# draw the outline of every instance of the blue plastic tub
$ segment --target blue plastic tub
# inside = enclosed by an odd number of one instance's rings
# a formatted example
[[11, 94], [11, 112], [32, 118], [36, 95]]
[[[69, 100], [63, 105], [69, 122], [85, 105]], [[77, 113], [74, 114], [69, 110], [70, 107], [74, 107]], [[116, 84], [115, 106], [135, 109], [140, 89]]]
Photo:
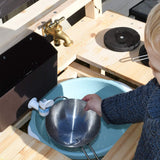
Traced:
[[[76, 78], [78, 79], [73, 79], [65, 81], [59, 84], [48, 92], [43, 98], [48, 99], [53, 99], [59, 96], [65, 96], [69, 98], [75, 98], [80, 99], [84, 97], [85, 95], [90, 94], [96, 93], [97, 94], [103, 99], [120, 93], [126, 92], [132, 90], [128, 86], [122, 83], [116, 82], [118, 81], [107, 80], [96, 78]], [[86, 159], [85, 155], [84, 154], [81, 150], [80, 148], [66, 148], [58, 145], [54, 143], [47, 133], [45, 125], [45, 118], [40, 116], [38, 112], [33, 110], [32, 113], [31, 119], [28, 128], [28, 133], [32, 136], [38, 139], [42, 142], [72, 159]], [[128, 128], [131, 124], [120, 125], [116, 125], [106, 124], [101, 118], [101, 127], [100, 131], [98, 135], [91, 143], [91, 144], [93, 148], [96, 152], [98, 156], [99, 157], [103, 157], [117, 141], [123, 134]], [[87, 152], [90, 157], [90, 158], [94, 158], [94, 154], [90, 151], [88, 147], [85, 147]]]

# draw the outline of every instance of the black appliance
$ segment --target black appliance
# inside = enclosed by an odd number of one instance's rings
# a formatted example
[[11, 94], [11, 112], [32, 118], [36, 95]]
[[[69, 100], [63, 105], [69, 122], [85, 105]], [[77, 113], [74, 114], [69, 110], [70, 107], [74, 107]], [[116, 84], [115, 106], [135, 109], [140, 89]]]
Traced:
[[1, 18], [3, 23], [7, 21], [7, 20], [11, 18], [25, 9], [33, 4], [39, 0], [1, 0], [0, 3], [0, 18]]
[[139, 20], [143, 22], [146, 22], [148, 15], [151, 10], [155, 5], [159, 3], [158, 0], [144, 0], [140, 2], [134, 6], [129, 10], [129, 16], [135, 16], [135, 19]]
[[8, 125], [12, 124], [18, 120], [28, 111], [27, 105], [29, 100], [33, 97], [37, 97], [39, 99], [43, 97], [49, 90], [57, 84], [57, 50], [43, 37], [33, 32], [14, 46], [2, 54], [0, 56], [0, 76], [1, 74], [0, 83], [0, 131], [4, 130]]

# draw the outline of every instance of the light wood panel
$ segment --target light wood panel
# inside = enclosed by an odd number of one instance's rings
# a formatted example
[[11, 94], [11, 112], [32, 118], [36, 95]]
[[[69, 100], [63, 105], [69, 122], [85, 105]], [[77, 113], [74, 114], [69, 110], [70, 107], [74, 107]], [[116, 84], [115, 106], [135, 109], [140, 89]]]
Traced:
[[71, 159], [67, 157], [53, 149], [44, 144], [37, 140], [31, 137], [25, 133], [20, 130], [15, 128], [11, 126], [10, 126], [0, 134], [0, 159], [7, 160], [39, 160], [37, 159], [46, 160], [50, 159], [59, 160], [69, 160]]
[[91, 77], [102, 78], [108, 80], [114, 80], [112, 78], [105, 76], [90, 69], [78, 63], [74, 62], [71, 64], [70, 64], [68, 68], [71, 69], [71, 70], [76, 72], [78, 77]]

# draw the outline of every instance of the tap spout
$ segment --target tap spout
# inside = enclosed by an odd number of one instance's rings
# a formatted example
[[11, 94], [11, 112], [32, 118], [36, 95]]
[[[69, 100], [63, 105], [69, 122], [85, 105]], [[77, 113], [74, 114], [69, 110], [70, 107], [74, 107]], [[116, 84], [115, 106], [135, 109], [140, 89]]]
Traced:
[[64, 21], [64, 17], [60, 18], [59, 20], [55, 20], [54, 23], [49, 22], [49, 23], [45, 25], [46, 26], [42, 28], [42, 33], [46, 34], [47, 35], [51, 35], [53, 36], [53, 40], [55, 45], [58, 46], [62, 43], [61, 42], [60, 40], [63, 40], [64, 41], [63, 45], [66, 47], [68, 47], [72, 45], [73, 43], [73, 42], [69, 37], [63, 30], [61, 25], [59, 24], [63, 19]]

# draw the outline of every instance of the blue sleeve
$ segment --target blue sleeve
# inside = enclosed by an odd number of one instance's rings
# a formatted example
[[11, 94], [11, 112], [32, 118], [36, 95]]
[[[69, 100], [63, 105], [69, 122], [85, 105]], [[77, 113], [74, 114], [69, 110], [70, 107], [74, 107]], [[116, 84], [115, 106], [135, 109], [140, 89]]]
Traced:
[[102, 115], [104, 119], [107, 123], [119, 124], [130, 123], [142, 122], [144, 119], [145, 112], [148, 100], [150, 96], [158, 84], [157, 80], [154, 78], [145, 85], [137, 88], [135, 90], [110, 97], [103, 100], [101, 105], [102, 109]]
[[140, 140], [139, 141], [135, 155], [134, 160], [143, 160], [141, 159], [150, 160], [160, 160], [160, 104], [160, 86], [154, 90], [149, 99], [148, 102], [146, 109], [146, 115], [145, 113], [144, 123]]

